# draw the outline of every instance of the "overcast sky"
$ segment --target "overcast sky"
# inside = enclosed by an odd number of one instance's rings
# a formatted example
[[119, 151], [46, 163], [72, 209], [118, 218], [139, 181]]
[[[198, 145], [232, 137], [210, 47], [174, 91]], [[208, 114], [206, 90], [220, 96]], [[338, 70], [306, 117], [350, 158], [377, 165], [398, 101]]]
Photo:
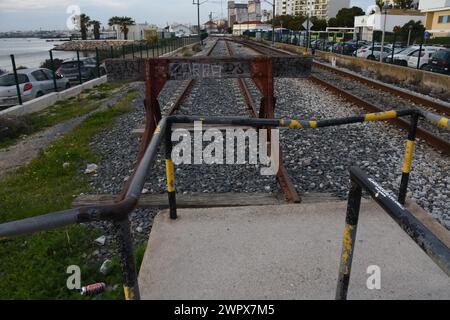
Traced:
[[[72, 4], [80, 7], [82, 12], [87, 14], [93, 19], [99, 20], [105, 25], [110, 17], [116, 15], [122, 16], [124, 15], [132, 17], [137, 22], [146, 22], [163, 26], [173, 22], [186, 23], [196, 23], [196, 6], [192, 5], [192, 0], [0, 0], [0, 31], [23, 30], [52, 30], [56, 29], [60, 30], [67, 29], [66, 22], [70, 15], [67, 11]], [[214, 18], [227, 15], [227, 0], [209, 0], [201, 6], [201, 16], [202, 22], [206, 22], [211, 11]], [[352, 0], [352, 5], [361, 6], [364, 10], [376, 0]], [[269, 8], [266, 3], [262, 8]], [[236, 2], [247, 2], [240, 0]]]

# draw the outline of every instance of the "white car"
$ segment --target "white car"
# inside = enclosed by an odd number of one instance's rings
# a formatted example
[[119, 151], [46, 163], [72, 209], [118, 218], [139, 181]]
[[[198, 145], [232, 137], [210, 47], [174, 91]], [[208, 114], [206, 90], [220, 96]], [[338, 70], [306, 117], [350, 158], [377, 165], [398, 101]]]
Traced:
[[[408, 66], [412, 68], [417, 68], [419, 62], [419, 69], [423, 69], [428, 65], [428, 61], [431, 59], [432, 55], [441, 49], [443, 48], [441, 47], [427, 46], [423, 46], [421, 52], [420, 47], [410, 54], [408, 59], [407, 62]], [[419, 61], [419, 50], [420, 52], [420, 62]]]
[[[419, 49], [419, 46], [411, 46], [399, 52], [394, 54], [394, 59], [393, 63], [398, 65], [407, 66], [410, 55], [414, 53], [415, 51]], [[387, 62], [392, 62], [391, 59], [391, 57], [387, 57]]]
[[[17, 70], [18, 79], [22, 102], [28, 101], [54, 91], [53, 74], [51, 70], [43, 68], [31, 68], [27, 69], [23, 69]], [[15, 77], [13, 73], [8, 73], [0, 76], [0, 108], [9, 107], [18, 104], [18, 98]], [[56, 74], [56, 81], [59, 92], [70, 87], [69, 80], [62, 75]]]
[[[361, 48], [357, 50], [356, 55], [358, 57], [371, 60], [379, 60], [381, 52], [381, 45], [375, 45], [373, 48], [373, 53], [372, 50], [372, 45], [368, 45]], [[383, 47], [383, 57], [387, 57], [393, 51], [387, 47]]]

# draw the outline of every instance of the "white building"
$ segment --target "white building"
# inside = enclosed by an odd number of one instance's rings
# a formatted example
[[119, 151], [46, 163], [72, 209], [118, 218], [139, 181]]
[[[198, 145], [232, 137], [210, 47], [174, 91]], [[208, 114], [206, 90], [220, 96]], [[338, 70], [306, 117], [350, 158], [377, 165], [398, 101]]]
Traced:
[[450, 37], [450, 0], [427, 0], [425, 1], [421, 0], [419, 5], [419, 9], [426, 14], [426, 18], [425, 27], [428, 32], [432, 33], [432, 37]]
[[275, 15], [300, 15], [307, 16], [309, 11], [311, 16], [317, 17], [321, 19], [327, 19], [334, 18], [341, 9], [350, 7], [350, 0], [276, 0], [276, 10]]
[[248, 16], [249, 14], [248, 20], [251, 21], [261, 21], [262, 17], [261, 6], [261, 1], [259, 0], [248, 0]]
[[237, 3], [234, 1], [228, 1], [228, 25], [231, 26], [236, 23], [241, 23], [245, 21], [261, 21], [262, 17], [261, 6], [261, 0], [248, 0], [248, 3]]
[[425, 20], [425, 15], [419, 11], [411, 10], [406, 11], [397, 9], [389, 9], [387, 15], [383, 13], [375, 13], [370, 15], [360, 16], [355, 17], [355, 32], [359, 35], [359, 39], [362, 40], [372, 41], [374, 31], [381, 31], [383, 30], [385, 18], [386, 18], [386, 32], [393, 32], [394, 27], [398, 26], [402, 26], [412, 20], [417, 21], [421, 21], [423, 24]]
[[262, 17], [261, 21], [264, 22], [271, 21], [273, 16], [273, 14], [272, 10], [268, 10], [264, 9], [263, 11], [262, 9]]
[[264, 23], [257, 21], [249, 21], [251, 22], [247, 22], [240, 24], [234, 24], [233, 27], [233, 35], [242, 35], [246, 30], [257, 31], [272, 31], [272, 25]]
[[175, 34], [175, 36], [179, 37], [190, 36], [192, 33], [191, 27], [187, 25], [175, 23], [171, 25], [170, 24], [169, 30], [170, 32]]
[[[157, 29], [157, 26], [153, 25], [151, 25], [145, 22], [146, 23], [137, 23], [133, 25], [128, 26], [128, 34], [127, 36], [128, 40], [144, 40], [145, 38], [146, 30]], [[113, 25], [112, 27], [114, 31], [115, 31], [117, 35], [117, 39], [122, 40], [124, 40], [124, 34], [121, 30], [121, 27], [118, 25]]]
[[209, 34], [217, 33], [219, 32], [218, 25], [214, 22], [210, 20], [203, 25], [203, 29]]
[[248, 15], [248, 5], [243, 3], [235, 3], [235, 1], [228, 1], [228, 22], [229, 26], [231, 26], [236, 23], [241, 23], [245, 21], [249, 20]]

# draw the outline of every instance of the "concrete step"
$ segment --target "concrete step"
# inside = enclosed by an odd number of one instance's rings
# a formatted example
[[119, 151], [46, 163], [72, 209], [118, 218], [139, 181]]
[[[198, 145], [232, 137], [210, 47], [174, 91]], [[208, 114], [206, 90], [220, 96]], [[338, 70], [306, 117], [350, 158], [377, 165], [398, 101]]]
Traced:
[[[167, 210], [159, 213], [154, 221], [147, 248], [140, 271], [139, 280], [142, 299], [334, 299], [336, 287], [346, 209], [346, 201], [319, 202], [314, 203], [218, 208], [188, 209], [178, 209], [179, 219], [170, 221]], [[362, 204], [348, 298], [353, 299], [450, 299], [450, 280], [388, 215], [372, 201], [363, 200]], [[366, 284], [368, 277], [367, 268], [373, 265], [379, 266], [381, 273], [381, 290], [369, 290]], [[445, 238], [446, 229], [440, 229]], [[422, 210], [418, 207], [411, 210]]]

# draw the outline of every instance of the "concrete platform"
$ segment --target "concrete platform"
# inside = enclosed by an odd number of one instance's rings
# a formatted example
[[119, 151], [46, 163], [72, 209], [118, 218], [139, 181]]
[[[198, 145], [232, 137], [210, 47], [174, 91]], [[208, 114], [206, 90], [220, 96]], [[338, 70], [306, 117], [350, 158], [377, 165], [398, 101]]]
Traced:
[[[170, 220], [167, 211], [160, 212], [155, 219], [139, 277], [142, 299], [334, 299], [336, 286], [346, 207], [346, 201], [255, 207], [194, 209], [180, 209], [178, 220]], [[393, 220], [372, 201], [363, 201], [362, 206], [348, 299], [450, 299], [450, 279], [400, 228]], [[381, 270], [381, 290], [368, 290], [366, 283], [369, 276], [366, 271], [369, 265], [378, 265]]]

